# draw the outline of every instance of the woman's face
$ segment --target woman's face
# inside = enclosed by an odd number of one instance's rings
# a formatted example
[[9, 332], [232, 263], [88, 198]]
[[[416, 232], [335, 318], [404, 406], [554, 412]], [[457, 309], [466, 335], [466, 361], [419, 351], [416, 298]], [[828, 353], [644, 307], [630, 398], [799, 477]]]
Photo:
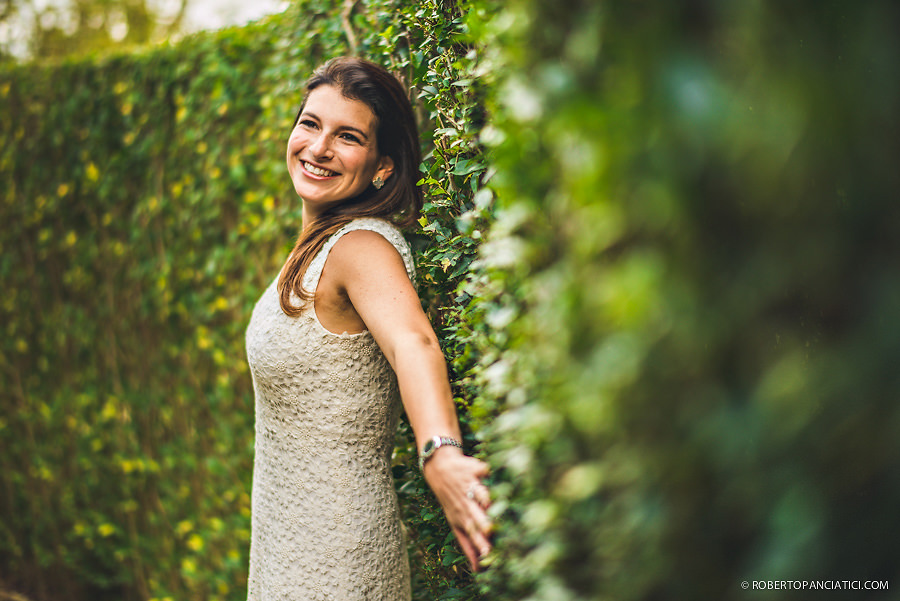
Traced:
[[376, 176], [386, 181], [394, 168], [390, 157], [381, 157], [377, 150], [376, 132], [377, 126], [375, 115], [365, 103], [345, 97], [337, 87], [322, 84], [308, 94], [306, 103], [287, 143], [287, 167], [296, 192], [304, 200], [304, 218], [313, 217], [347, 199], [357, 196], [368, 187]]

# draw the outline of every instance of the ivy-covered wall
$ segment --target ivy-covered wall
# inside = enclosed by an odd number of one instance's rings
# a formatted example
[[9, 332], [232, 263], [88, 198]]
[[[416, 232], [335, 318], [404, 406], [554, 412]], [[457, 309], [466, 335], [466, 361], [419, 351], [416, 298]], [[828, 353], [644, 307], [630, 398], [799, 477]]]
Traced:
[[[475, 32], [486, 53], [482, 71], [491, 75], [487, 142], [497, 216], [482, 247], [479, 275], [469, 289], [477, 300], [469, 323], [482, 359], [475, 416], [484, 416], [491, 459], [500, 480], [501, 537], [493, 567], [484, 577], [494, 599], [550, 601], [624, 600], [894, 599], [900, 575], [900, 478], [900, 277], [900, 203], [900, 44], [896, 35], [900, 12], [895, 2], [761, 1], [620, 2], [513, 0]], [[835, 581], [846, 590], [793, 590], [794, 582]], [[866, 581], [878, 581], [878, 590], [862, 590]]]
[[[411, 84], [422, 122], [427, 216], [415, 234], [421, 292], [445, 346], [470, 448], [480, 448], [492, 465], [498, 534], [490, 569], [473, 581], [416, 469], [408, 429], [400, 428], [394, 468], [411, 542], [416, 599], [582, 601], [606, 599], [794, 599], [798, 591], [750, 587], [757, 581], [896, 581], [900, 453], [898, 244], [900, 50], [895, 32], [900, 15], [892, 2], [752, 1], [633, 2], [376, 0], [355, 4], [348, 19], [327, 0], [301, 0], [286, 13], [258, 24], [127, 55], [8, 69], [0, 73], [0, 328], [0, 587], [40, 599], [242, 599], [245, 589], [252, 434], [252, 398], [242, 336], [255, 298], [277, 270], [299, 227], [299, 207], [283, 170], [283, 147], [305, 77], [322, 59], [353, 50], [397, 70]], [[853, 598], [891, 599], [890, 590], [854, 591]]]
[[[419, 110], [426, 152], [423, 175], [429, 194], [422, 231], [414, 235], [423, 296], [452, 357], [455, 288], [476, 251], [473, 237], [461, 235], [455, 219], [470, 201], [482, 164], [472, 159], [480, 116], [474, 85], [462, 81], [474, 58], [458, 39], [462, 26], [455, 3], [379, 1], [356, 5], [348, 18], [332, 2], [305, 0], [279, 15], [247, 27], [194, 36], [178, 43], [127, 54], [7, 68], [0, 75], [0, 279], [2, 283], [0, 355], [0, 589], [38, 599], [244, 599], [249, 537], [249, 494], [253, 446], [253, 403], [242, 338], [254, 302], [281, 265], [300, 228], [300, 206], [283, 168], [284, 147], [305, 79], [316, 65], [332, 56], [354, 52], [392, 68], [406, 80]], [[399, 433], [395, 471], [409, 529], [417, 599], [476, 598], [465, 565], [417, 471], [408, 427]], [[457, 372], [468, 367], [460, 357], [453, 362]]]

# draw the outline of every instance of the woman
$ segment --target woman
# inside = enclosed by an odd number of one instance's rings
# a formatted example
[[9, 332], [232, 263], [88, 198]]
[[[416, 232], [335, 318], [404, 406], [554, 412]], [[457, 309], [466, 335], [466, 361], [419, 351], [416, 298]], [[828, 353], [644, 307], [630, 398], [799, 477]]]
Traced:
[[390, 467], [393, 438], [402, 404], [414, 431], [425, 476], [473, 568], [489, 549], [488, 491], [480, 482], [488, 472], [485, 463], [462, 454], [460, 433], [442, 353], [413, 286], [414, 270], [409, 248], [397, 227], [414, 224], [423, 201], [416, 184], [421, 154], [414, 116], [403, 86], [384, 69], [357, 58], [337, 58], [320, 67], [307, 82], [306, 94], [287, 145], [287, 169], [302, 204], [303, 229], [281, 272], [256, 305], [247, 332], [247, 350], [256, 396], [256, 444], [252, 498], [252, 533], [248, 600], [394, 601], [410, 599], [408, 565]]

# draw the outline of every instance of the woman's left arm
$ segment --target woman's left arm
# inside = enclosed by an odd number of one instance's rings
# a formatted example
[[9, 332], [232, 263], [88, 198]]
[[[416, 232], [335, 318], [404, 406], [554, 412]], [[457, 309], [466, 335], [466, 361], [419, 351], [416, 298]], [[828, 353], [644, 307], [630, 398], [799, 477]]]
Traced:
[[[426, 442], [436, 436], [451, 437], [461, 441], [459, 425], [453, 401], [444, 357], [433, 329], [422, 309], [420, 301], [397, 250], [379, 234], [362, 230], [347, 233], [331, 251], [327, 267], [341, 291], [345, 293], [396, 372], [404, 407], [415, 435], [417, 449], [421, 452]], [[441, 446], [424, 466], [425, 478], [441, 505], [451, 526], [474, 570], [478, 570], [478, 561], [492, 548], [489, 538], [492, 525], [485, 511], [490, 503], [487, 491], [480, 481], [489, 473], [487, 465], [451, 446]]]

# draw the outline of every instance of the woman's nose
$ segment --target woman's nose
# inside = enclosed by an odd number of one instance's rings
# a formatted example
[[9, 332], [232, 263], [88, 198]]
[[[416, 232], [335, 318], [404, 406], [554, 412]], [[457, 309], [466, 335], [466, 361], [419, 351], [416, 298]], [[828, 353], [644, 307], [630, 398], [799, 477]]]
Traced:
[[319, 157], [328, 157], [330, 154], [330, 143], [328, 137], [325, 133], [320, 133], [312, 142], [309, 147], [314, 156]]

